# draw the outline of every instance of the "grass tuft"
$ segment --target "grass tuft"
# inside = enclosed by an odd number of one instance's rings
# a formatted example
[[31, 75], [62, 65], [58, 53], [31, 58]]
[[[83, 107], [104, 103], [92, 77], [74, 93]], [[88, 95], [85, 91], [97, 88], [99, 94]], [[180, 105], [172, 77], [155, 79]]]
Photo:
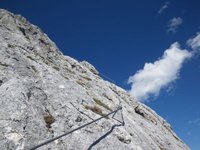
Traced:
[[82, 76], [82, 78], [86, 79], [87, 81], [91, 81], [92, 79], [86, 76]]
[[112, 111], [112, 109], [107, 105], [98, 99], [94, 98], [93, 99], [96, 103], [97, 104], [103, 107], [108, 110]]
[[93, 112], [102, 116], [106, 118], [107, 119], [109, 119], [107, 115], [106, 117], [105, 115], [102, 111], [100, 107], [99, 109], [99, 107], [95, 105], [93, 106], [85, 105], [85, 108], [92, 111]]
[[46, 114], [42, 117], [44, 117], [44, 122], [45, 120], [46, 126], [47, 128], [51, 128], [51, 124], [55, 122], [55, 118], [51, 115], [50, 114]]
[[53, 66], [54, 69], [58, 71], [60, 70], [60, 68], [56, 66]]

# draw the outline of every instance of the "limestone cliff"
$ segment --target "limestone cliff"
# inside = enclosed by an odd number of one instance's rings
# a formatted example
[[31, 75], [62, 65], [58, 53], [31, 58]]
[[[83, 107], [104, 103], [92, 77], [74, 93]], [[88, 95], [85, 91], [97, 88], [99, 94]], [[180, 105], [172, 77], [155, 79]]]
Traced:
[[[106, 117], [67, 136], [53, 142], [40, 148], [42, 150], [50, 149], [67, 150], [80, 150], [93, 149], [104, 150], [106, 149], [113, 150], [184, 150], [189, 149], [177, 136], [172, 130], [169, 124], [152, 110], [146, 106], [136, 101], [124, 90], [110, 82], [104, 80], [100, 77], [98, 72], [92, 65], [85, 61], [81, 62], [62, 54], [53, 42], [37, 27], [29, 23], [26, 19], [19, 15], [15, 15], [5, 10], [0, 10], [0, 149], [4, 150], [9, 149], [26, 150], [48, 139], [50, 139], [87, 123], [114, 110], [120, 105], [122, 109], [123, 119], [120, 111], [118, 111], [113, 119], [112, 116]], [[124, 119], [124, 125], [120, 123]]]

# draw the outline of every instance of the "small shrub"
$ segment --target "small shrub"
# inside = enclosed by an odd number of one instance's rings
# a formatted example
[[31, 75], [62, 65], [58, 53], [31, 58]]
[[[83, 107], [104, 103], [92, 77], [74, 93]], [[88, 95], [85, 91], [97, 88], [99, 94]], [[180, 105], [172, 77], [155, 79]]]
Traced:
[[50, 114], [46, 114], [42, 117], [44, 117], [44, 122], [45, 120], [46, 126], [47, 128], [51, 128], [51, 124], [55, 122], [55, 118]]

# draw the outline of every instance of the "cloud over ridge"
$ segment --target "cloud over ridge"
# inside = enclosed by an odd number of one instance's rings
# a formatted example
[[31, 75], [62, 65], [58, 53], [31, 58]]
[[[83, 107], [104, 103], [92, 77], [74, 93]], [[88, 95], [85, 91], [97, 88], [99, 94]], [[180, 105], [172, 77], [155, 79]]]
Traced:
[[145, 63], [144, 68], [138, 71], [137, 71], [135, 75], [129, 77], [128, 82], [131, 86], [130, 94], [137, 98], [139, 101], [143, 101], [147, 100], [150, 96], [158, 96], [161, 89], [165, 87], [176, 80], [179, 76], [179, 73], [184, 61], [192, 56], [191, 52], [184, 50], [181, 49], [179, 44], [177, 42], [173, 44], [172, 44], [169, 49], [165, 50], [164, 55], [159, 59], [153, 63]]

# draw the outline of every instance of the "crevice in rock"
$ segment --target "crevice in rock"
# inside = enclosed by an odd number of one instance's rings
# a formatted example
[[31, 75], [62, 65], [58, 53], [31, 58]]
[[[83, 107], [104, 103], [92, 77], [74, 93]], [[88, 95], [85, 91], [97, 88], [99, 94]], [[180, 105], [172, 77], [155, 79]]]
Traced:
[[86, 132], [91, 134], [95, 132], [93, 132], [87, 129], [84, 129], [85, 132], [86, 130]]
[[31, 92], [29, 90], [26, 94], [28, 98], [28, 100], [29, 100], [31, 96]]
[[3, 80], [0, 80], [0, 87], [3, 83]]
[[156, 125], [157, 125], [157, 121], [155, 117], [154, 118], [153, 114], [149, 114], [145, 112], [149, 110], [145, 110], [145, 108], [139, 105], [137, 106], [136, 106], [134, 110], [135, 110], [135, 112], [147, 120]]
[[0, 64], [1, 66], [8, 67], [9, 65], [5, 63], [0, 62]]
[[19, 61], [19, 59], [18, 59], [14, 57], [15, 58], [11, 58], [17, 61]]
[[38, 39], [42, 44], [47, 45], [50, 43], [47, 43], [44, 39], [40, 38], [41, 39]]
[[18, 27], [20, 31], [21, 31], [24, 36], [26, 36], [25, 29], [21, 27]]
[[136, 106], [135, 108], [135, 112], [143, 117], [145, 117], [144, 113], [143, 113], [139, 107], [140, 106]]
[[29, 117], [27, 116], [26, 115], [25, 121], [25, 125], [23, 127], [24, 132], [25, 131], [27, 126]]
[[127, 144], [131, 143], [131, 139], [126, 139], [126, 138], [121, 136], [117, 136], [118, 140], [126, 144]]

